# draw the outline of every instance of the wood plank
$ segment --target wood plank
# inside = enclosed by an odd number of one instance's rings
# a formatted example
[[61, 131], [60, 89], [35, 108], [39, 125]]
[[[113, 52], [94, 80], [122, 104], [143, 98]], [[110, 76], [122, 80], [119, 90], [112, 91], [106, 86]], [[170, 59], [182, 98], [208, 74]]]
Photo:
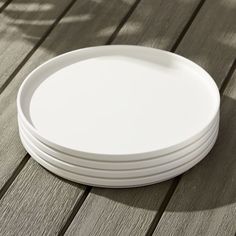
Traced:
[[[22, 1], [16, 0], [11, 3], [0, 15], [0, 30], [1, 34], [0, 41], [0, 91], [1, 93], [1, 87], [11, 74], [21, 62], [22, 60], [36, 44], [71, 1], [62, 0], [59, 4], [56, 0], [44, 1], [42, 0], [26, 4], [22, 4]], [[0, 174], [0, 188], [2, 187], [14, 170], [11, 166], [17, 166], [23, 158], [9, 158], [9, 156], [17, 154], [20, 156], [24, 156], [25, 152], [22, 148], [18, 138], [15, 134], [16, 120], [14, 115], [15, 111], [15, 107], [11, 110], [9, 106], [11, 102], [10, 100], [5, 103], [6, 108], [9, 112], [8, 120], [1, 119], [5, 110], [1, 106], [0, 115], [1, 122], [0, 157]], [[40, 23], [46, 20], [47, 24], [41, 26]], [[7, 145], [11, 143], [11, 148]], [[28, 38], [31, 34], [32, 38]], [[9, 127], [11, 123], [13, 127]]]
[[147, 187], [128, 189], [111, 189], [93, 188], [79, 211], [65, 235], [145, 235], [155, 215], [164, 199], [165, 195], [169, 188], [169, 182], [167, 183]]
[[[221, 124], [219, 138], [216, 145], [210, 155], [203, 161], [183, 176], [174, 194], [155, 231], [154, 235], [233, 235], [236, 231], [236, 208], [235, 204], [236, 200], [235, 176], [235, 146], [236, 134], [234, 129], [236, 88], [235, 74], [224, 95], [221, 107]], [[193, 58], [200, 64], [207, 68], [214, 77], [219, 87], [222, 85], [222, 82], [231, 66], [236, 55], [235, 40], [234, 32], [236, 31], [235, 18], [235, 1], [208, 1], [202, 9], [188, 33], [182, 42], [178, 50], [181, 54], [186, 53], [188, 57]], [[188, 39], [191, 44], [188, 50], [185, 50]], [[201, 29], [198, 34], [193, 30], [197, 28]], [[194, 48], [193, 45], [200, 45]], [[205, 42], [202, 41], [205, 37]]]
[[44, 36], [47, 31], [48, 31], [55, 21], [62, 13], [64, 10], [72, 1], [63, 0], [59, 2], [55, 0], [48, 0], [32, 1], [29, 3], [22, 2], [22, 0], [15, 0], [10, 3], [4, 10], [0, 15], [0, 30], [1, 34], [0, 41], [0, 89], [9, 78], [9, 77], [20, 64], [27, 55]]
[[[71, 11], [66, 15], [56, 28], [55, 32], [52, 33], [45, 42], [30, 59], [9, 85], [0, 96], [0, 125], [1, 129], [0, 150], [0, 188], [2, 187], [26, 153], [19, 139], [18, 132], [16, 114], [16, 96], [19, 87], [29, 72], [45, 61], [61, 53], [82, 47], [94, 45], [104, 44], [115, 29], [120, 20], [127, 12], [134, 0], [122, 4], [114, 3], [115, 0], [106, 3], [106, 7], [99, 3], [93, 2], [78, 1]], [[109, 34], [102, 36], [97, 35], [105, 28], [109, 28]], [[64, 37], [66, 34], [67, 40], [56, 40]], [[114, 11], [114, 15], [111, 17], [108, 13]], [[75, 23], [67, 23], [74, 18]], [[82, 16], [82, 20], [80, 23], [79, 20]]]
[[235, 39], [236, 26], [235, 21], [235, 17], [236, 13], [234, 0], [207, 0], [206, 2], [197, 16], [190, 29], [181, 42], [176, 52], [194, 61], [207, 70], [214, 79], [219, 87], [220, 87], [234, 60], [236, 54]]
[[[20, 142], [18, 135], [18, 130], [16, 120], [16, 96], [19, 86], [29, 72], [46, 60], [63, 52], [82, 47], [92, 45], [105, 44], [123, 17], [128, 12], [134, 1], [129, 0], [122, 3], [114, 0], [105, 3], [92, 1], [81, 1], [76, 1], [76, 3], [46, 40], [30, 59], [6, 88], [0, 96], [0, 125], [1, 129], [0, 150], [0, 188], [5, 185], [20, 161], [24, 158], [26, 152]], [[25, 166], [22, 172], [18, 176], [0, 201], [0, 235], [23, 235], [27, 234], [38, 235], [55, 235], [61, 229], [73, 207], [80, 198], [85, 188], [77, 184], [69, 183], [53, 175], [46, 171], [31, 159]], [[100, 31], [106, 29], [106, 35], [100, 35]]]
[[18, 176], [15, 182], [9, 187], [9, 193], [3, 197], [0, 204], [1, 210], [0, 218], [1, 226], [1, 235], [56, 235], [61, 227], [65, 222], [69, 215], [71, 210], [74, 206], [76, 201], [75, 200], [80, 198], [83, 193], [84, 187], [76, 185], [72, 185], [71, 183], [65, 181], [59, 180], [53, 175], [41, 167], [34, 161], [31, 158], [28, 163]]
[[6, 5], [7, 3], [8, 5], [11, 0], [1, 0], [0, 3], [0, 13]]
[[236, 124], [235, 120], [236, 114], [236, 71], [223, 97], [222, 101], [220, 134], [216, 145], [210, 154], [206, 159], [183, 176], [155, 231], [153, 235], [210, 235], [218, 235], [222, 236], [235, 235], [236, 229], [236, 163], [235, 159], [236, 147]]
[[[85, 235], [143, 235], [147, 232], [149, 227], [155, 216], [154, 211], [158, 216], [158, 210], [160, 206], [157, 201], [156, 208], [149, 207], [148, 205], [138, 212], [139, 206], [131, 203], [134, 194], [124, 196], [125, 200], [121, 200], [114, 194], [114, 190], [109, 190], [93, 189], [93, 193], [89, 194], [84, 204], [78, 212], [65, 235], [74, 235], [78, 234]], [[145, 1], [140, 4], [133, 15], [121, 30], [115, 41], [116, 44], [124, 43], [127, 44], [138, 44], [155, 47], [162, 48], [169, 50], [173, 47], [176, 37], [180, 34], [179, 30], [183, 28], [183, 24], [187, 20], [183, 19], [186, 15], [185, 10], [191, 14], [191, 10], [186, 8], [189, 2], [184, 6], [180, 4], [166, 1], [159, 4], [156, 2]], [[235, 54], [230, 50], [225, 50], [225, 45], [218, 41], [218, 36], [217, 32], [220, 32], [223, 24], [226, 30], [230, 30], [234, 27], [233, 23], [233, 15], [224, 10], [222, 23], [214, 25], [215, 18], [214, 11], [210, 11], [213, 1], [211, 1], [201, 12], [201, 21], [197, 17], [177, 51], [181, 54], [195, 61], [213, 74], [218, 85], [220, 86], [229, 68], [233, 62]], [[137, 189], [135, 195], [136, 199], [146, 199], [147, 202], [156, 202], [157, 199], [155, 195], [149, 194], [153, 191], [159, 193], [160, 188], [169, 182], [167, 182], [149, 187], [147, 192], [144, 187], [143, 190]], [[230, 40], [232, 36], [228, 34], [223, 34], [221, 39], [226, 41]], [[195, 39], [201, 38], [201, 45]], [[207, 34], [211, 28], [211, 37]], [[168, 230], [165, 234], [157, 234], [160, 235], [168, 235]], [[119, 210], [122, 209], [122, 217]], [[211, 14], [207, 13], [209, 9]], [[210, 26], [206, 25], [210, 22]], [[168, 227], [172, 227], [170, 223]], [[211, 61], [209, 64], [208, 59]], [[221, 76], [217, 74], [219, 72]], [[115, 192], [119, 195], [119, 192]]]
[[8, 0], [3, 0], [1, 1], [0, 2], [0, 11], [3, 9], [1, 9], [3, 6], [7, 1]]

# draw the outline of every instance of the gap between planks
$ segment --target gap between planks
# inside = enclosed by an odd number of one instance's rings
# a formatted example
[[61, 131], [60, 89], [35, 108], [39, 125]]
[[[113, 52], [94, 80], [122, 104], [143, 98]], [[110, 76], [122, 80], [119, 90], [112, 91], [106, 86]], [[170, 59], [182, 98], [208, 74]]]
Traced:
[[[76, 1], [77, 0], [72, 0], [70, 3], [59, 16], [49, 28], [41, 38], [31, 50], [24, 58], [12, 73], [8, 78], [3, 84], [0, 88], [0, 95], [8, 85], [29, 59], [40, 46], [45, 40], [48, 36], [58, 24], [60, 21], [66, 14], [69, 11]], [[10, 0], [11, 3], [12, 0]]]
[[206, 1], [207, 0], [201, 0], [197, 6], [189, 20], [188, 20], [186, 24], [176, 41], [170, 51], [173, 52], [175, 52], [180, 43], [184, 37], [188, 30], [192, 24], [197, 15], [201, 9], [203, 5]]
[[[16, 68], [13, 72], [5, 82], [0, 88], [0, 94], [2, 93], [7, 86], [13, 79], [16, 75], [18, 73], [28, 60], [40, 46], [45, 40], [49, 34], [50, 34], [60, 21], [66, 14], [69, 11], [76, 1], [77, 0], [72, 0], [70, 3], [59, 16], [51, 26], [45, 33], [39, 41]], [[0, 200], [14, 181], [20, 172], [24, 167], [28, 161], [30, 157], [28, 153], [25, 156], [16, 168], [8, 180], [0, 190]], [[12, 1], [13, 0], [10, 0], [5, 3], [4, 4], [1, 9], [5, 9]]]
[[30, 155], [27, 153], [25, 157], [24, 157], [20, 163], [14, 171], [11, 176], [6, 182], [3, 186], [0, 191], [0, 201], [4, 195], [13, 182], [24, 167], [30, 158]]
[[[160, 212], [157, 212], [156, 216], [154, 217], [153, 221], [150, 226], [149, 230], [147, 231], [146, 236], [150, 236], [153, 235], [154, 232], [165, 210], [167, 206], [171, 199], [171, 198], [175, 191], [183, 175], [184, 174], [181, 174], [174, 179], [174, 181], [170, 187], [169, 191], [168, 191], [160, 208]], [[220, 97], [222, 98], [224, 92], [231, 79], [233, 74], [236, 69], [236, 57], [223, 81], [221, 86], [219, 90], [220, 90]], [[162, 206], [163, 205], [165, 206]]]
[[225, 90], [230, 81], [231, 78], [233, 74], [236, 69], [236, 58], [235, 58], [232, 65], [229, 70], [220, 88], [220, 93], [221, 97], [222, 97]]
[[[72, 0], [71, 2], [45, 33], [39, 41], [34, 47], [26, 56], [21, 62], [18, 66], [8, 78], [5, 82], [0, 88], [0, 94], [3, 92], [8, 85], [13, 79], [34, 53], [46, 39], [48, 36], [58, 24], [60, 21], [67, 13], [72, 7], [76, 1], [77, 0]], [[0, 201], [10, 186], [14, 181], [20, 172], [26, 164], [28, 161], [30, 157], [28, 153], [27, 153], [16, 169], [8, 180], [0, 190]], [[106, 43], [106, 45], [111, 44], [112, 42], [116, 37], [120, 30], [132, 14], [133, 12], [141, 1], [142, 0], [136, 0], [130, 8], [130, 9], [127, 13], [121, 20], [117, 27], [113, 33], [109, 38]], [[10, 4], [12, 0], [8, 0], [0, 9], [0, 12], [4, 9]], [[91, 189], [91, 188], [86, 187], [85, 195], [89, 193]], [[80, 208], [76, 207], [73, 209], [77, 212]], [[68, 221], [69, 220], [74, 220], [69, 216]], [[63, 228], [67, 226], [67, 221], [63, 227]], [[81, 199], [77, 200], [81, 203]], [[86, 200], [85, 199], [82, 195], [82, 199]], [[73, 211], [72, 211], [71, 215], [73, 215]], [[69, 226], [68, 224], [67, 229]], [[78, 203], [75, 204], [78, 205]]]
[[105, 45], [108, 45], [112, 43], [113, 42], [120, 31], [121, 29], [128, 20], [137, 7], [141, 1], [142, 0], [136, 0], [132, 6], [131, 5], [130, 9], [120, 22], [115, 30], [112, 34], [107, 41]]
[[58, 236], [60, 236], [64, 235], [66, 231], [70, 225], [78, 211], [84, 202], [90, 192], [92, 188], [91, 186], [86, 186], [86, 188], [81, 198], [80, 196], [78, 199], [67, 220], [63, 226], [60, 230], [58, 234]]
[[8, 0], [3, 3], [3, 4], [0, 8], [0, 13], [2, 13], [7, 6], [12, 2], [12, 0]]

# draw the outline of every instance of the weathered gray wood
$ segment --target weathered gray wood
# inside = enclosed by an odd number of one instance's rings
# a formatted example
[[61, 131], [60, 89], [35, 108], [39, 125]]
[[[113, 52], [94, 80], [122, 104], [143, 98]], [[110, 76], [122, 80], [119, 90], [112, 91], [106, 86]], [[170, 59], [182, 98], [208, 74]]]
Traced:
[[[236, 29], [235, 18], [235, 0], [207, 0], [185, 36], [177, 49], [176, 53], [180, 54], [194, 61], [203, 67], [212, 75], [219, 86], [220, 86], [235, 58], [235, 33]], [[136, 10], [135, 15], [127, 23], [125, 27], [123, 27], [114, 43], [118, 44], [123, 41], [128, 44], [139, 44], [153, 47], [169, 49], [172, 47], [174, 41], [172, 39], [179, 35], [179, 27], [187, 20], [183, 17], [179, 17], [178, 12], [185, 14], [185, 9], [188, 9], [190, 2], [186, 1], [176, 3], [176, 12], [171, 15], [160, 14], [159, 11], [168, 11], [169, 9], [173, 8], [173, 5], [167, 1], [162, 3], [157, 2], [148, 4], [144, 4]], [[169, 27], [169, 34], [165, 34], [166, 27]], [[165, 5], [165, 10], [161, 6]], [[175, 22], [175, 24], [170, 24], [170, 22]], [[153, 8], [156, 4], [157, 8]]]
[[[137, 212], [138, 204], [132, 206], [132, 199], [135, 194], [136, 199], [145, 199], [148, 203], [157, 201], [155, 195], [149, 194], [153, 191], [158, 193], [167, 182], [149, 187], [148, 191], [140, 189], [132, 190], [137, 193], [121, 197], [118, 190], [115, 195], [114, 190], [108, 190], [94, 189], [92, 193], [87, 198], [85, 204], [78, 212], [65, 235], [144, 235], [147, 231], [155, 215], [154, 212], [158, 212], [159, 206], [158, 202], [155, 209], [147, 205]], [[144, 1], [138, 7], [134, 13], [122, 29], [115, 41], [116, 44], [123, 43], [138, 44], [167, 49], [171, 49], [177, 36], [183, 28], [183, 23], [186, 22], [187, 15], [192, 13], [191, 9], [185, 9], [191, 6], [186, 2], [182, 5], [179, 3], [167, 1], [161, 3], [159, 2]], [[208, 3], [206, 8], [204, 8], [200, 18], [205, 20], [197, 18], [178, 50], [179, 53], [199, 63], [206, 69], [216, 76], [219, 71], [219, 66], [221, 76], [214, 77], [219, 87], [233, 61], [235, 53], [231, 50], [225, 50], [225, 45], [217, 42], [218, 36], [215, 32], [219, 32], [222, 28], [222, 24], [214, 25], [215, 18], [214, 11], [210, 11], [212, 5]], [[228, 31], [234, 27], [232, 14], [228, 16], [228, 12], [224, 11], [222, 23]], [[232, 37], [224, 33], [221, 39], [227, 41]], [[201, 45], [194, 41], [197, 38], [201, 37]], [[191, 53], [192, 52], [197, 52], [198, 57]], [[211, 30], [211, 35], [207, 35], [210, 28]], [[211, 26], [204, 27], [207, 22]], [[168, 235], [168, 231], [163, 234], [157, 235]], [[209, 10], [210, 15], [205, 12]], [[212, 63], [207, 63], [209, 59]], [[226, 20], [227, 16], [231, 18]], [[119, 210], [122, 209], [122, 214]], [[170, 223], [169, 227], [172, 227]]]
[[2, 199], [0, 204], [1, 212], [0, 216], [1, 228], [1, 235], [56, 235], [61, 227], [65, 222], [69, 215], [71, 210], [74, 206], [75, 200], [81, 197], [85, 188], [77, 185], [71, 185], [70, 183], [60, 180], [58, 182], [56, 177], [41, 167], [34, 161], [31, 158], [28, 163], [20, 173], [15, 182], [11, 185], [7, 194]]
[[6, 0], [2, 0], [0, 3], [0, 12], [2, 7], [7, 1], [8, 0]]
[[[113, 0], [108, 2], [86, 1], [78, 1], [49, 36], [43, 44], [30, 59], [14, 79], [6, 88], [0, 96], [0, 122], [1, 132], [0, 147], [0, 168], [4, 171], [0, 171], [0, 186], [2, 187], [10, 177], [20, 161], [24, 158], [26, 152], [20, 142], [18, 135], [18, 131], [16, 121], [16, 95], [19, 87], [27, 74], [44, 61], [60, 53], [82, 47], [91, 45], [104, 44], [115, 29], [121, 20], [128, 11], [134, 1], [130, 0], [123, 2]], [[31, 159], [26, 165], [23, 171], [17, 178], [5, 194], [0, 203], [0, 235], [14, 235], [54, 235], [60, 230], [72, 209], [76, 201], [81, 195], [83, 188], [79, 185], [70, 184], [53, 175], [46, 171], [40, 166]], [[101, 36], [100, 32], [106, 28], [106, 34]]]
[[234, 235], [236, 231], [236, 163], [235, 159], [236, 149], [236, 124], [235, 120], [236, 116], [236, 71], [222, 99], [221, 124], [219, 137], [216, 145], [208, 157], [190, 171], [184, 175], [164, 213], [155, 231], [154, 235], [205, 235], [216, 235], [223, 236]]
[[213, 77], [219, 88], [232, 64], [236, 54], [236, 44], [235, 40], [236, 24], [235, 25], [236, 19], [235, 0], [207, 0], [188, 31], [177, 50], [178, 53], [196, 62], [208, 71]]
[[[236, 174], [235, 170], [236, 136], [235, 130], [236, 104], [235, 100], [236, 96], [236, 74], [229, 85], [223, 97], [222, 108], [220, 135], [217, 143], [210, 155], [198, 165], [183, 176], [174, 194], [155, 231], [155, 235], [233, 235], [236, 231], [236, 189], [235, 184]], [[233, 35], [236, 30], [235, 19], [235, 1], [208, 1], [201, 11], [198, 15], [193, 25], [182, 42], [178, 50], [182, 54], [186, 55], [195, 60], [209, 70], [214, 77], [220, 87], [236, 55], [235, 41]], [[192, 44], [186, 52], [186, 45], [188, 44], [188, 39]]]
[[171, 50], [171, 49], [179, 36], [198, 5], [201, 1], [182, 1], [160, 0], [156, 1], [152, 0], [145, 0], [140, 2], [134, 13], [133, 13], [124, 26], [120, 31], [113, 43], [114, 44], [118, 44], [122, 43], [129, 44], [136, 44], [155, 48], [159, 48], [167, 50]]
[[[44, 1], [34, 1], [31, 3], [23, 3], [19, 0], [15, 0], [0, 14], [0, 72], [0, 92], [2, 85], [9, 77], [26, 55], [35, 45], [63, 11], [70, 1], [62, 0], [59, 4], [56, 0]], [[1, 107], [0, 114], [1, 125], [0, 126], [0, 164], [0, 188], [2, 187], [14, 170], [13, 166], [17, 166], [22, 159], [21, 157], [25, 155], [25, 151], [21, 147], [18, 136], [16, 133], [16, 120], [14, 115], [15, 113], [15, 107], [13, 108], [10, 104], [16, 99], [12, 96], [12, 100], [8, 100], [2, 105], [6, 108]], [[5, 112], [9, 115], [6, 120], [2, 117]], [[9, 156], [15, 156], [15, 158], [9, 158]], [[46, 21], [43, 25], [39, 24]]]
[[145, 235], [154, 217], [162, 202], [169, 187], [169, 183], [159, 184], [159, 185], [133, 189], [109, 189], [93, 188], [92, 192], [88, 196], [76, 216], [70, 228], [66, 233], [66, 235]]
[[[122, 4], [115, 1], [110, 1], [104, 5], [102, 3], [82, 1], [78, 1], [63, 19], [56, 28], [55, 32], [50, 35], [45, 42], [30, 59], [26, 65], [22, 69], [15, 78], [3, 92], [0, 96], [0, 125], [1, 129], [0, 150], [0, 188], [1, 188], [26, 153], [20, 142], [18, 135], [18, 131], [16, 117], [16, 97], [19, 86], [28, 74], [36, 67], [45, 61], [61, 53], [78, 48], [90, 45], [104, 44], [124, 15], [128, 11], [133, 0], [129, 0], [130, 4], [127, 2]], [[105, 28], [110, 28], [110, 33], [105, 36], [96, 36]], [[75, 23], [67, 23], [73, 19]], [[114, 13], [112, 17], [110, 16], [110, 12]]]
[[[6, 6], [5, 4], [8, 4], [9, 2], [8, 0], [2, 0], [0, 1], [0, 11], [3, 10], [4, 7]], [[4, 6], [5, 5], [5, 6]]]
[[50, 28], [57, 18], [70, 3], [72, 0], [69, 1], [65, 0], [60, 1], [54, 0], [41, 0], [28, 2], [23, 2], [20, 0], [15, 0], [10, 3], [3, 11], [0, 16], [0, 62], [0, 88], [23, 60], [26, 56], [35, 46], [40, 40], [47, 31]]

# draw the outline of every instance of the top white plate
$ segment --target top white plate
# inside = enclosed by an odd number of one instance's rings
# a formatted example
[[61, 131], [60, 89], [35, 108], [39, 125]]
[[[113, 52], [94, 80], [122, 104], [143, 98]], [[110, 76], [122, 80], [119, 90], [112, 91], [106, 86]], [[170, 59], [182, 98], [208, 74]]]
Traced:
[[220, 102], [218, 89], [211, 77], [202, 69], [191, 61], [172, 53], [160, 50], [136, 46], [102, 46], [78, 50], [64, 54], [45, 63], [32, 72], [23, 83], [18, 94], [18, 112], [29, 131], [43, 142], [66, 153], [101, 159], [113, 156], [127, 158], [144, 158], [170, 152], [196, 138], [208, 129], [218, 112]]

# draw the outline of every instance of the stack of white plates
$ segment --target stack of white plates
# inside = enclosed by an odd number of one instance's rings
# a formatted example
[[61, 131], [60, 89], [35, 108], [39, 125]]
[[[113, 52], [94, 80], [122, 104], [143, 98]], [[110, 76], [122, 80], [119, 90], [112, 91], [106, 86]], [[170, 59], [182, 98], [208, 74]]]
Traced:
[[100, 46], [73, 51], [54, 58], [34, 70], [23, 83], [19, 91], [17, 101], [19, 132], [23, 145], [35, 160], [52, 172], [69, 180], [89, 185], [111, 187], [131, 187], [151, 184], [166, 180], [185, 172], [205, 157], [212, 148], [216, 140], [219, 126], [219, 109], [220, 99], [217, 86], [207, 72], [194, 63], [182, 57], [172, 53], [160, 50], [136, 46], [123, 46]]

